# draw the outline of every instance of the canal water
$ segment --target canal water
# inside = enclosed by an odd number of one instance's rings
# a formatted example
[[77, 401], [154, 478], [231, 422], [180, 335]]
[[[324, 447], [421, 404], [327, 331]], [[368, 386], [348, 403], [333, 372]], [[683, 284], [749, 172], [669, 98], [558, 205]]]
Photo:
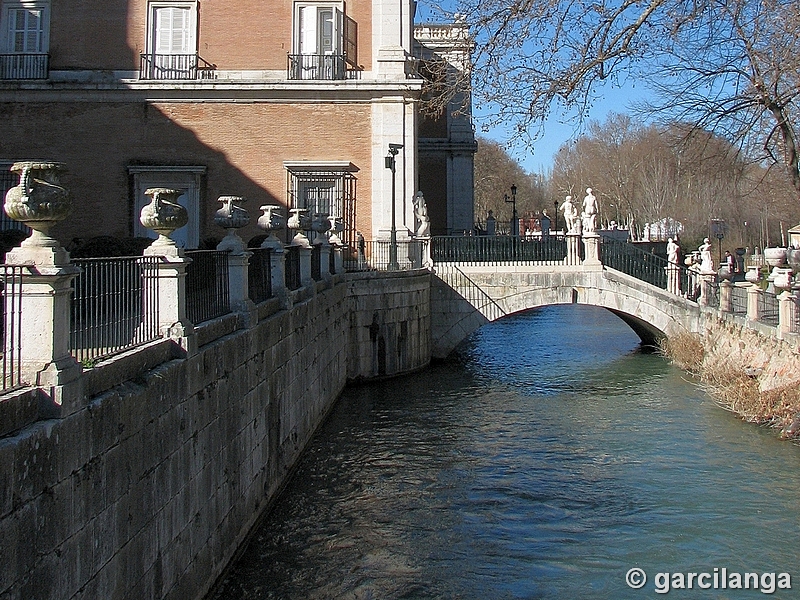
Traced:
[[673, 596], [684, 598], [755, 598], [771, 591], [774, 598], [800, 597], [800, 447], [777, 439], [771, 430], [742, 422], [716, 405], [697, 382], [658, 355], [641, 350], [636, 336], [610, 312], [590, 307], [564, 305], [512, 316], [479, 329], [448, 361], [408, 377], [349, 388], [307, 450], [294, 477], [233, 568], [211, 597], [215, 600], [250, 599], [378, 599], [633, 598]]

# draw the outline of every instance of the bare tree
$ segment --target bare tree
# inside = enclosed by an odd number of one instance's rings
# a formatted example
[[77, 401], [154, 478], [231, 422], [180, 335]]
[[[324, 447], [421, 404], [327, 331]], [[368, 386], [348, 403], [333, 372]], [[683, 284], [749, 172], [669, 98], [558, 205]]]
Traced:
[[558, 0], [460, 0], [457, 11], [470, 25], [475, 48], [471, 70], [465, 69], [461, 87], [470, 86], [477, 106], [495, 106], [495, 121], [513, 125], [518, 138], [532, 143], [541, 132], [541, 125], [552, 112], [585, 115], [596, 98], [598, 83], [605, 79], [618, 84], [630, 78], [653, 85], [659, 101], [644, 109], [673, 120], [690, 123], [698, 129], [713, 131], [755, 159], [765, 158], [785, 168], [796, 194], [800, 195], [800, 160], [797, 143], [799, 111], [795, 102], [800, 91], [800, 11], [795, 0], [619, 0], [607, 2], [562, 2]]

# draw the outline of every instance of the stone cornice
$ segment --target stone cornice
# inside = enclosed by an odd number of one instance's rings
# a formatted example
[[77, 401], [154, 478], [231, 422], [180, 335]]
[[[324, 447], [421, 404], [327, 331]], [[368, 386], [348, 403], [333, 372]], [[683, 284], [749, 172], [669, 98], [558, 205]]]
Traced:
[[253, 81], [201, 81], [181, 82], [125, 81], [82, 83], [54, 81], [0, 82], [0, 102], [134, 102], [138, 101], [171, 102], [302, 102], [314, 103], [362, 102], [399, 97], [417, 99], [422, 89], [422, 79], [407, 79], [402, 81], [368, 80], [259, 82]]

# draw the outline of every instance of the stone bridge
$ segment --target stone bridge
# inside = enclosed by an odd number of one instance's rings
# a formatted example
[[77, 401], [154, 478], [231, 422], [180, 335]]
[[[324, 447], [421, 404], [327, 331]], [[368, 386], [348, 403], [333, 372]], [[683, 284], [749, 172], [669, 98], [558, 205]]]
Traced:
[[698, 304], [619, 271], [601, 265], [469, 264], [447, 262], [435, 264], [431, 296], [432, 348], [434, 357], [445, 357], [461, 341], [484, 324], [517, 312], [555, 304], [582, 304], [603, 307], [614, 313], [634, 330], [646, 345], [656, 345], [659, 339], [682, 331], [697, 332], [701, 322]]

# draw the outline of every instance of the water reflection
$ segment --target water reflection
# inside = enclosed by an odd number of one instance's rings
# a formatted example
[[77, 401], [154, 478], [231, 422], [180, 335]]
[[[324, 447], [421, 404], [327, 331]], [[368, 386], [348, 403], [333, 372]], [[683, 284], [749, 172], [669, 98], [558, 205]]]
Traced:
[[[736, 570], [787, 571], [800, 577], [800, 555], [792, 542], [799, 528], [796, 498], [800, 489], [797, 446], [776, 440], [770, 431], [742, 423], [716, 406], [689, 377], [654, 354], [640, 352], [636, 336], [618, 318], [600, 309], [570, 306], [550, 308], [505, 319], [479, 330], [450, 361], [413, 376], [349, 389], [305, 454], [292, 482], [214, 598], [218, 600], [238, 598], [639, 598], [654, 591], [652, 577], [658, 571]], [[652, 575], [643, 592], [628, 589], [623, 576], [634, 565]], [[761, 597], [759, 592], [709, 590], [705, 596], [695, 589], [691, 597]]]

